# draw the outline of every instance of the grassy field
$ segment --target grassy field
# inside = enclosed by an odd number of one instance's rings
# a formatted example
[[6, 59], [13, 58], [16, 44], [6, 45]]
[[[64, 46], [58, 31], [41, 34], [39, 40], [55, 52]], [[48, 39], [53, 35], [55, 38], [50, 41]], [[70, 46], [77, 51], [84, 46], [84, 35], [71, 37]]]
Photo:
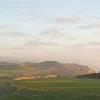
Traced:
[[32, 100], [100, 100], [100, 80], [86, 79], [73, 79], [59, 78], [61, 79], [57, 79], [41, 80], [30, 80], [16, 81], [13, 83], [17, 88], [15, 90], [13, 89], [5, 94], [0, 96], [0, 100], [29, 100], [27, 99]]

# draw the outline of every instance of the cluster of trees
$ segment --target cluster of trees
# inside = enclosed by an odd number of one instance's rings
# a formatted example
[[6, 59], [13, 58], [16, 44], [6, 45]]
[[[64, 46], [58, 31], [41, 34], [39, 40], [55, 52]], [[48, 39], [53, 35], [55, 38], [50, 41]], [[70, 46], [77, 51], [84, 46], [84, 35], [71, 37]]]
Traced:
[[90, 74], [82, 75], [77, 76], [77, 78], [91, 78], [96, 79], [100, 79], [100, 72], [98, 73], [94, 73]]

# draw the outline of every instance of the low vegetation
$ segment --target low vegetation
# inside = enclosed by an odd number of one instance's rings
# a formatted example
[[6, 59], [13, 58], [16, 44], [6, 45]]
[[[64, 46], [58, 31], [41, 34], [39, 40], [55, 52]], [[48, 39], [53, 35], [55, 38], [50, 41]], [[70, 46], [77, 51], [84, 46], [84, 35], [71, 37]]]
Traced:
[[1, 81], [0, 90], [0, 100], [31, 100], [100, 100], [100, 80], [88, 79], [72, 79], [62, 78], [58, 78], [56, 79], [36, 80], [28, 80], [12, 81], [5, 81], [2, 83]]
[[78, 75], [77, 78], [89, 78], [96, 79], [100, 79], [100, 72], [98, 73], [94, 73], [83, 75]]

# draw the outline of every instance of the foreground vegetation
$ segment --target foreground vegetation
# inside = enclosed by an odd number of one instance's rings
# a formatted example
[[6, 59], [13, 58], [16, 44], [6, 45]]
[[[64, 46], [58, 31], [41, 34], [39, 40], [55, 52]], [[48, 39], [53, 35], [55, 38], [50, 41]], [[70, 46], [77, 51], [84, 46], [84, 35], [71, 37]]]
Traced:
[[61, 78], [57, 79], [41, 80], [24, 80], [18, 81], [6, 82], [2, 83], [1, 81], [0, 92], [0, 100], [31, 100], [100, 100], [100, 80], [86, 79], [72, 79]]

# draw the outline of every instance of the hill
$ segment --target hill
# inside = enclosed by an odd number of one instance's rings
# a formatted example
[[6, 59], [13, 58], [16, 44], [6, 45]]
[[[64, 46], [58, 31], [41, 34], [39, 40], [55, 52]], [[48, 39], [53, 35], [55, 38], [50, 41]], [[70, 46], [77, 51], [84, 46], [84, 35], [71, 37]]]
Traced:
[[75, 77], [73, 76], [88, 74], [95, 72], [91, 70], [92, 69], [87, 66], [83, 66], [78, 64], [72, 63], [60, 63], [56, 61], [43, 61], [45, 62], [35, 63], [29, 63], [31, 62], [23, 63], [12, 63], [0, 62], [0, 77], [5, 77], [3, 76], [9, 77], [7, 76], [12, 77], [32, 77], [33, 79], [33, 76], [43, 77], [41, 78], [46, 77], [46, 78], [48, 77], [52, 77], [56, 76], [54, 77], [60, 76]]

